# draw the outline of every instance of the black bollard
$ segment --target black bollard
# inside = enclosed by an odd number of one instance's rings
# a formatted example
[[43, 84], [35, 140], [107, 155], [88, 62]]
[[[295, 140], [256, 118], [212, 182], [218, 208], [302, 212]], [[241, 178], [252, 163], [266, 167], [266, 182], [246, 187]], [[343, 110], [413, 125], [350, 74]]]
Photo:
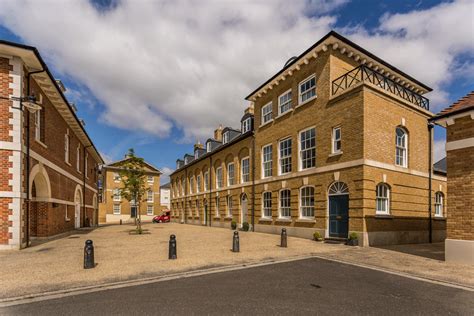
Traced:
[[175, 235], [171, 235], [170, 237], [169, 246], [169, 259], [177, 259], [177, 246], [176, 237]]
[[282, 228], [281, 235], [281, 245], [279, 246], [284, 247], [286, 248], [287, 246], [287, 235], [286, 228]]
[[84, 269], [90, 269], [95, 267], [94, 254], [94, 249], [93, 242], [92, 240], [88, 240], [85, 242], [84, 253]]
[[120, 225], [122, 225], [122, 219], [120, 219]]
[[240, 247], [239, 236], [238, 231], [234, 231], [233, 239], [233, 243], [232, 252], [240, 252]]

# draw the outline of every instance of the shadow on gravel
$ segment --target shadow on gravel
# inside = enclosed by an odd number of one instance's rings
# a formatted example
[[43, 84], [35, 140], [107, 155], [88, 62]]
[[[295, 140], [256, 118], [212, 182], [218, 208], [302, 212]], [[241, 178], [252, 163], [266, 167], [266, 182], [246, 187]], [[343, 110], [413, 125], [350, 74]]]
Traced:
[[403, 253], [422, 257], [441, 261], [445, 261], [445, 254], [444, 243], [433, 243], [431, 244], [407, 244], [401, 245], [379, 246], [375, 248], [377, 248], [399, 252]]

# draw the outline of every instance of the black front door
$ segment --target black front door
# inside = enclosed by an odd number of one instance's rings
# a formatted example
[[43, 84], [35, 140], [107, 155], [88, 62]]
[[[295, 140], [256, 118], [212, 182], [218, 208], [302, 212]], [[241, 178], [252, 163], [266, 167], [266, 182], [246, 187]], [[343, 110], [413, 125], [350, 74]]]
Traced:
[[135, 218], [137, 214], [136, 215], [137, 211], [137, 207], [135, 206], [131, 206], [131, 217], [134, 218]]
[[348, 238], [348, 221], [349, 199], [349, 195], [339, 195], [329, 196], [329, 236], [331, 237]]

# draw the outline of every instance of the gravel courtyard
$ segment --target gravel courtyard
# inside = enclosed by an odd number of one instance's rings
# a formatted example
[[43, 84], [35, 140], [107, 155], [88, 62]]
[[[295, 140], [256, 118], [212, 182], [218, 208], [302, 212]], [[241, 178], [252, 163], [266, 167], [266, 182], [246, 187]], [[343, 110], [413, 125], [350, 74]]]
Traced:
[[[442, 281], [466, 285], [474, 288], [474, 267], [448, 264], [442, 261], [388, 249], [352, 247], [336, 244], [326, 244], [305, 239], [288, 237], [288, 248], [279, 248], [280, 236], [260, 233], [240, 232], [240, 253], [231, 253], [232, 239], [232, 231], [224, 228], [206, 227], [171, 223], [164, 224], [146, 224], [142, 227], [148, 230], [149, 234], [139, 235], [128, 234], [135, 227], [130, 225], [107, 226], [88, 231], [82, 231], [64, 238], [51, 241], [20, 251], [8, 251], [0, 252], [0, 262], [3, 267], [0, 271], [1, 284], [0, 299], [57, 290], [165, 275], [172, 273], [215, 267], [247, 264], [315, 255], [320, 257], [373, 266]], [[83, 252], [84, 242], [88, 239], [94, 240], [96, 269], [83, 270]], [[177, 238], [178, 260], [168, 260], [168, 243], [170, 234], [175, 234]]]

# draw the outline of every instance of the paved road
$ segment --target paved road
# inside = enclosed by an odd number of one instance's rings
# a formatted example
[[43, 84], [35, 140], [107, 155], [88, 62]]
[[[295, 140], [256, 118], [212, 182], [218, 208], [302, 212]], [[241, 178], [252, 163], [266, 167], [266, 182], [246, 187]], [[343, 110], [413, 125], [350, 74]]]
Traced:
[[0, 314], [13, 315], [146, 315], [154, 314], [173, 315], [207, 314], [220, 315], [234, 314], [263, 315], [290, 314], [297, 315], [327, 314], [338, 315], [344, 314], [403, 315], [420, 314], [429, 315], [474, 315], [474, 293], [459, 289], [411, 279], [354, 266], [318, 259], [305, 260], [234, 271], [131, 287], [104, 291], [9, 307], [1, 310]]

